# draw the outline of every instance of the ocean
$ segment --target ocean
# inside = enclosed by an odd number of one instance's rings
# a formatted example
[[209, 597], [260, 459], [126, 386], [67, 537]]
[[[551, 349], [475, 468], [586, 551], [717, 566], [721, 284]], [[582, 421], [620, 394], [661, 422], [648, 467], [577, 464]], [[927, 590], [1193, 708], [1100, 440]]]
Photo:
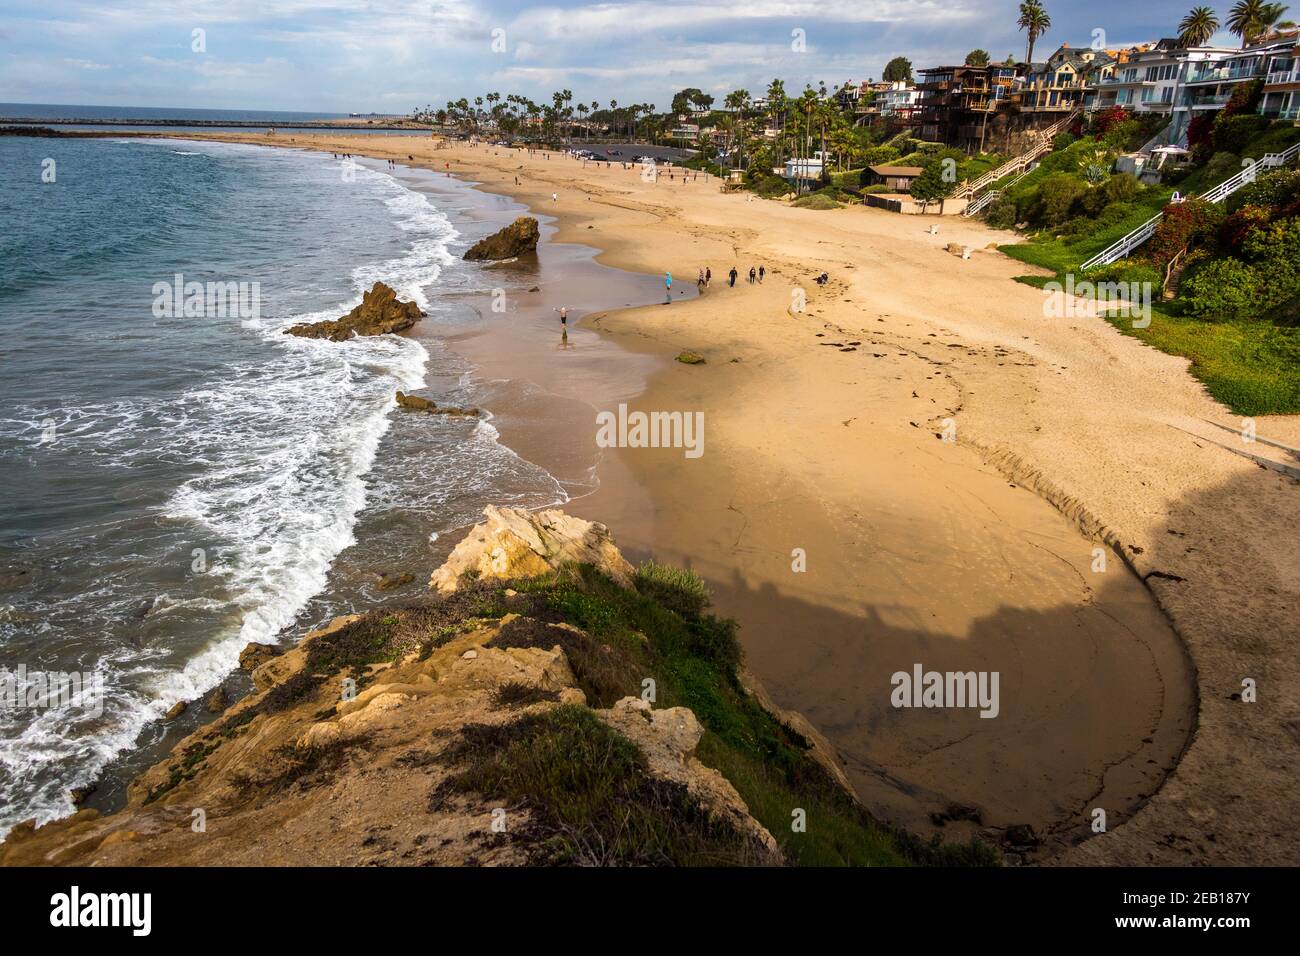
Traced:
[[[247, 132], [248, 126], [220, 126], [222, 122], [253, 123], [267, 127], [292, 128], [304, 123], [351, 119], [347, 114], [287, 111], [108, 106], [61, 104], [0, 103], [0, 126], [8, 120], [42, 120], [44, 125], [65, 130], [173, 131], [193, 122], [193, 128], [211, 132]], [[369, 130], [364, 127], [350, 130], [351, 135], [383, 132], [389, 135], [413, 135], [427, 137], [428, 131]], [[372, 119], [378, 124], [384, 123], [381, 118], [361, 116], [353, 119], [360, 124]], [[95, 122], [86, 124], [68, 123], [71, 118]], [[149, 121], [166, 122], [161, 125], [151, 125]], [[122, 120], [123, 124], [113, 124], [110, 120]]]
[[[60, 707], [0, 697], [0, 833], [31, 816], [43, 822], [72, 812], [71, 790], [89, 785], [126, 752], [174, 743], [159, 720], [175, 703], [199, 699], [231, 673], [245, 644], [292, 640], [331, 616], [392, 598], [376, 588], [379, 571], [426, 569], [443, 533], [474, 522], [486, 502], [534, 507], [566, 501], [574, 486], [505, 447], [490, 417], [492, 384], [476, 381], [472, 366], [432, 335], [357, 339], [341, 344], [283, 335], [287, 325], [341, 316], [378, 280], [430, 313], [425, 324], [453, 330], [481, 321], [481, 311], [466, 304], [511, 281], [459, 259], [466, 246], [501, 225], [501, 216], [468, 215], [453, 194], [418, 188], [377, 161], [348, 170], [325, 154], [174, 140], [0, 138], [0, 330], [0, 682], [34, 674], [81, 674], [88, 682]], [[395, 413], [395, 391], [422, 389], [442, 403], [487, 406], [481, 419]], [[173, 292], [194, 282], [231, 284], [230, 309], [177, 315]]]

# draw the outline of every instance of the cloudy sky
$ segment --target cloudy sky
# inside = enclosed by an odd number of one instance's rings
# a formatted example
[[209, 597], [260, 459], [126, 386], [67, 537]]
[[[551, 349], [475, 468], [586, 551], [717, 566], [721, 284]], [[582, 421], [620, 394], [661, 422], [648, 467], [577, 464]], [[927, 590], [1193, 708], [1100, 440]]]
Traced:
[[[878, 78], [887, 59], [903, 53], [919, 67], [961, 60], [970, 49], [981, 46], [999, 59], [1024, 55], [1024, 38], [1014, 27], [1017, 0], [619, 0], [605, 3], [450, 0], [5, 0], [0, 9], [0, 99], [7, 102], [349, 112], [399, 112], [491, 91], [519, 92], [541, 101], [557, 88], [570, 88], [578, 101], [652, 102], [664, 109], [676, 89], [695, 85], [719, 97], [740, 86], [756, 93], [778, 75], [791, 91], [809, 83]], [[1171, 35], [1193, 0], [1044, 0], [1055, 24], [1037, 49], [1048, 52], [1063, 42], [1086, 46], [1100, 29], [1110, 45]], [[805, 51], [792, 50], [795, 30], [803, 31]], [[196, 52], [195, 31], [201, 29], [204, 49]], [[1220, 0], [1214, 5], [1223, 18], [1230, 3]]]

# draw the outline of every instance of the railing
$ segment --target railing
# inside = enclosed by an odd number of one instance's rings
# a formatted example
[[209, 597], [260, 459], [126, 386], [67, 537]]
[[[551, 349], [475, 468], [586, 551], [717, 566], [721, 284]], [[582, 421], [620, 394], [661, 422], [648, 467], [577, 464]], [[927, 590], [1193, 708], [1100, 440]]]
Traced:
[[968, 218], [977, 214], [1003, 194], [1003, 190], [989, 190], [970, 202], [962, 212], [963, 216]]
[[1013, 173], [1026, 171], [1027, 166], [1052, 149], [1051, 140], [1075, 119], [1079, 112], [1077, 107], [1061, 119], [1037, 133], [1037, 143], [1027, 151], [998, 167], [982, 175], [975, 180], [957, 187], [947, 198], [952, 199], [968, 198], [973, 200], [986, 187]]
[[[1219, 203], [1242, 186], [1255, 181], [1260, 170], [1283, 166], [1300, 155], [1300, 143], [1296, 143], [1281, 153], [1266, 154], [1261, 160], [1199, 196], [1200, 200]], [[1127, 256], [1151, 237], [1163, 217], [1162, 211], [1110, 246], [1082, 264], [1081, 272], [1096, 266], [1109, 264]]]
[[981, 212], [994, 201], [1002, 196], [1011, 188], [1028, 176], [1033, 164], [1027, 166], [1001, 189], [989, 190], [973, 200], [963, 211], [962, 215], [969, 218]]
[[1268, 74], [1265, 81], [1266, 85], [1275, 85], [1300, 82], [1300, 69], [1291, 69], [1293, 70], [1277, 71]]

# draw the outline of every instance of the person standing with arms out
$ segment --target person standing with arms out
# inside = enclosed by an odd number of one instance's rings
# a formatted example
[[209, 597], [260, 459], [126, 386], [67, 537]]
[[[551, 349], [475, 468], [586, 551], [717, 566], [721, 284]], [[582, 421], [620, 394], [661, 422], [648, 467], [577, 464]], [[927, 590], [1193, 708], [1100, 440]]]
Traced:
[[567, 306], [562, 306], [554, 310], [559, 313], [562, 326], [567, 328], [567, 316], [568, 310]]
[[738, 276], [738, 271], [734, 265], [729, 272], [729, 286], [734, 288], [735, 283]]

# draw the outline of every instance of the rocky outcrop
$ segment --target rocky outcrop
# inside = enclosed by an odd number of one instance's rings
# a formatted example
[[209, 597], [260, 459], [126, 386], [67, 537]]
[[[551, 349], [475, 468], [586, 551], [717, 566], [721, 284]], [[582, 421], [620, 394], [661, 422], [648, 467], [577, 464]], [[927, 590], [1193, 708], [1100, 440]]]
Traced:
[[486, 521], [475, 526], [431, 577], [430, 587], [444, 593], [456, 591], [467, 572], [477, 579], [504, 579], [537, 577], [552, 572], [569, 563], [591, 564], [624, 587], [632, 584], [633, 569], [620, 553], [607, 526], [571, 516], [557, 509], [533, 512], [520, 509], [489, 506], [484, 509]]
[[411, 327], [425, 315], [415, 302], [401, 302], [392, 288], [381, 282], [376, 282], [372, 289], [363, 294], [362, 303], [340, 319], [294, 325], [286, 330], [286, 334], [311, 338], [321, 338], [339, 342], [346, 341], [354, 336], [370, 336], [402, 332]]
[[532, 217], [521, 217], [491, 236], [485, 238], [474, 244], [464, 255], [464, 260], [477, 261], [496, 261], [514, 258], [535, 252], [540, 236], [538, 221]]
[[396, 394], [396, 400], [399, 406], [408, 410], [442, 415], [476, 417], [479, 415], [479, 409], [475, 407], [466, 408], [451, 406], [440, 406], [430, 400], [418, 396], [408, 395], [399, 390]]
[[[388, 615], [339, 618], [254, 672], [260, 691], [231, 706], [220, 719], [182, 740], [167, 758], [132, 783], [125, 810], [106, 816], [91, 808], [38, 828], [32, 821], [18, 825], [0, 848], [0, 865], [522, 865], [547, 848], [533, 843], [529, 806], [512, 808], [505, 838], [491, 830], [500, 801], [488, 795], [448, 795], [447, 779], [455, 775], [464, 733], [484, 733], [563, 708], [586, 708], [586, 699], [562, 646], [523, 646], [499, 638], [513, 627], [555, 627], [510, 613], [498, 620], [466, 619], [432, 648], [411, 647], [394, 661], [363, 665], [340, 654], [364, 645], [371, 624], [396, 620]], [[701, 810], [752, 842], [758, 862], [781, 862], [781, 851], [728, 781], [693, 755], [703, 731], [689, 708], [654, 709], [629, 697], [610, 709], [590, 712], [644, 751], [648, 775], [682, 786]], [[190, 825], [195, 807], [205, 809], [205, 830], [197, 833]], [[567, 634], [586, 636], [565, 624]]]
[[779, 846], [769, 831], [754, 819], [736, 789], [720, 772], [701, 763], [693, 754], [705, 731], [692, 711], [684, 706], [654, 710], [649, 703], [639, 698], [630, 696], [619, 700], [611, 709], [595, 711], [597, 716], [641, 748], [653, 776], [683, 785], [714, 816], [751, 835], [770, 852], [779, 856]]
[[247, 671], [252, 671], [266, 661], [278, 655], [280, 651], [276, 646], [262, 643], [250, 642], [241, 652], [238, 659], [240, 669]]

